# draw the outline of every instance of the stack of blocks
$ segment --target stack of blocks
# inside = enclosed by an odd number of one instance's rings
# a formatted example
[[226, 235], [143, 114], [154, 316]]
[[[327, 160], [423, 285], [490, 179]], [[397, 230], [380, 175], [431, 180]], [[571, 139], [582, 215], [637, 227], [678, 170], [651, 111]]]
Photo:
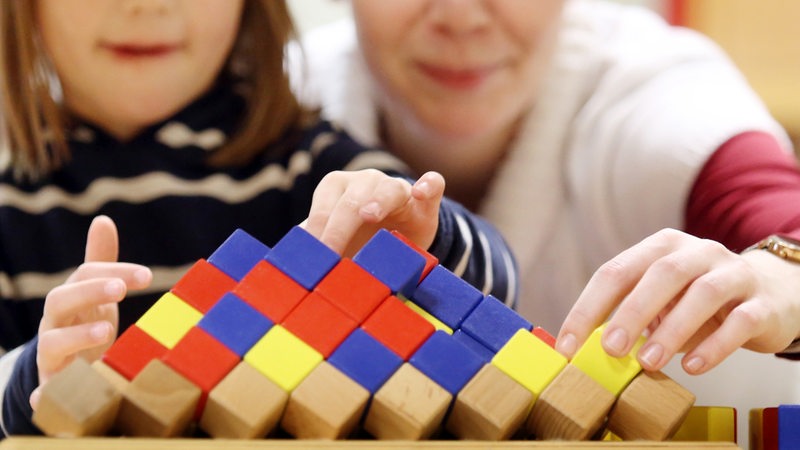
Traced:
[[48, 435], [102, 435], [112, 432], [136, 436], [177, 436], [192, 433], [196, 425], [211, 437], [254, 438], [269, 436], [278, 428], [298, 438], [346, 438], [360, 429], [379, 439], [424, 439], [445, 432], [462, 439], [498, 440], [511, 438], [574, 439], [598, 438], [606, 428], [622, 439], [665, 440], [673, 434], [694, 402], [694, 396], [663, 374], [643, 372], [633, 356], [613, 359], [600, 348], [600, 327], [570, 362], [553, 349], [554, 339], [490, 295], [485, 295], [439, 264], [437, 259], [395, 232], [379, 231], [352, 259], [342, 258], [302, 229], [296, 226], [271, 249], [242, 230], [235, 231], [207, 260], [201, 259], [91, 366], [79, 359], [47, 383], [33, 421]]
[[776, 407], [772, 407], [751, 409], [749, 413], [749, 449], [754, 450], [787, 450], [800, 448], [800, 405], [783, 404]]

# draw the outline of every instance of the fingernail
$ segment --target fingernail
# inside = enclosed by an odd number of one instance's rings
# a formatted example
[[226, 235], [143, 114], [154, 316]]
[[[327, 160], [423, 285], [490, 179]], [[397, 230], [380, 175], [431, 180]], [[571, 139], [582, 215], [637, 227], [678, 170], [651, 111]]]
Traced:
[[664, 352], [663, 347], [659, 344], [653, 343], [645, 346], [641, 351], [639, 357], [644, 366], [648, 368], [652, 368], [658, 365], [662, 357]]
[[376, 202], [371, 202], [364, 206], [361, 210], [363, 214], [369, 215], [375, 217], [380, 217], [381, 210], [379, 204]]
[[98, 323], [91, 327], [90, 332], [90, 336], [94, 339], [98, 341], [103, 341], [107, 338], [110, 331], [108, 324], [104, 323]]
[[115, 298], [122, 296], [125, 288], [123, 283], [118, 280], [112, 280], [108, 281], [104, 287], [104, 291], [106, 294]]
[[573, 334], [569, 333], [563, 336], [557, 340], [556, 345], [556, 350], [563, 355], [570, 357], [574, 355], [577, 350], [577, 342], [576, 338]]
[[431, 194], [431, 189], [430, 184], [426, 181], [421, 181], [416, 184], [416, 188], [422, 192], [427, 196]]
[[147, 269], [143, 268], [138, 270], [134, 274], [134, 278], [139, 285], [145, 285], [149, 283], [151, 278], [151, 272]]
[[694, 373], [699, 371], [705, 366], [705, 361], [700, 357], [696, 356], [691, 358], [686, 362], [685, 366], [688, 371]]
[[622, 354], [626, 348], [628, 339], [626, 332], [623, 329], [619, 328], [614, 330], [609, 334], [605, 340], [605, 344], [606, 348], [617, 354]]

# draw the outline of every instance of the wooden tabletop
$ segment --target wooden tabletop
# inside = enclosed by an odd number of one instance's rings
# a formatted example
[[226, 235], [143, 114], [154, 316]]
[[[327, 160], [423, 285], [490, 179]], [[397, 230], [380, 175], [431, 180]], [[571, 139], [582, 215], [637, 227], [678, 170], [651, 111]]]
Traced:
[[493, 442], [461, 441], [388, 441], [360, 440], [338, 441], [308, 440], [225, 440], [203, 439], [155, 439], [133, 438], [94, 438], [66, 439], [35, 437], [13, 437], [0, 442], [0, 450], [162, 450], [210, 450], [214, 449], [239, 450], [306, 449], [313, 450], [357, 449], [364, 450], [387, 450], [408, 448], [425, 450], [458, 449], [502, 450], [509, 449], [536, 449], [540, 450], [553, 449], [627, 449], [631, 450], [674, 449], [730, 450], [739, 449], [735, 444], [726, 442], [655, 442], [651, 441], [609, 442], [588, 441], [580, 442], [550, 441], [509, 441]]

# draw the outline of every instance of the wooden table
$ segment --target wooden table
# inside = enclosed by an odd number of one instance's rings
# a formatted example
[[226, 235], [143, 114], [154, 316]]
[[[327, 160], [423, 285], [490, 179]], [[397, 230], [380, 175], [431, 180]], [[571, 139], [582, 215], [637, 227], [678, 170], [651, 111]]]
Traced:
[[731, 450], [739, 449], [735, 444], [727, 442], [654, 442], [650, 441], [608, 442], [589, 441], [579, 442], [549, 441], [512, 441], [490, 442], [466, 441], [386, 441], [364, 440], [334, 441], [312, 440], [224, 440], [202, 439], [156, 439], [134, 438], [97, 438], [65, 439], [34, 437], [13, 437], [0, 442], [0, 450], [169, 450], [211, 450], [215, 449], [236, 450], [263, 450], [286, 449], [330, 450], [345, 449], [378, 450], [407, 449], [433, 450], [446, 449], [472, 449], [491, 450], [534, 449], [540, 450], [557, 449], [626, 449], [630, 450], [673, 449]]

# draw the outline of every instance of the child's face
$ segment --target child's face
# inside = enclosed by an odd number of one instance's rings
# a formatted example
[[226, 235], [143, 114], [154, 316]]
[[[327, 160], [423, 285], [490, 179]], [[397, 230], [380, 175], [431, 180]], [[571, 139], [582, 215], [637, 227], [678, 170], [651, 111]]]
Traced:
[[211, 85], [226, 62], [238, 33], [244, 0], [37, 0], [37, 20], [46, 50], [53, 62], [63, 88], [65, 104], [73, 113], [102, 127], [119, 139], [129, 139], [146, 126], [167, 118], [203, 94]]
[[444, 137], [471, 138], [514, 122], [535, 100], [540, 80], [548, 68], [564, 0], [493, 0], [471, 1], [437, 0], [351, 0], [360, 42], [370, 70], [376, 78], [384, 94], [384, 106], [402, 114], [408, 114], [427, 131]]

